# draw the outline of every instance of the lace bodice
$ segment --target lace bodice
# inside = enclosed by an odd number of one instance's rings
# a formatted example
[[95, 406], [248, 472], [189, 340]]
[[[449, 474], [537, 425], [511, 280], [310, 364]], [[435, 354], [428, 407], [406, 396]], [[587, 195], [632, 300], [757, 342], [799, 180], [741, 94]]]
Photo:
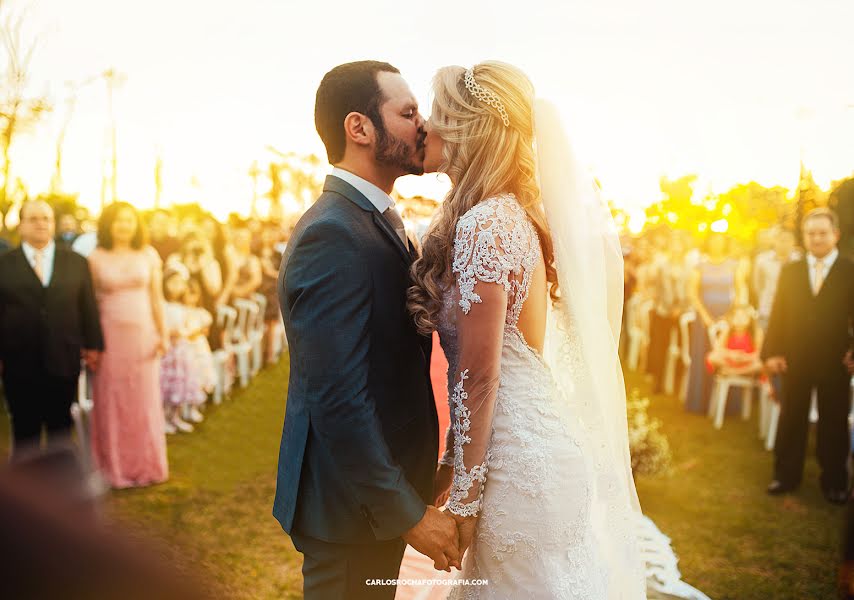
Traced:
[[452, 269], [455, 284], [447, 290], [439, 327], [443, 347], [449, 362], [449, 398], [452, 420], [447, 436], [446, 453], [441, 462], [455, 467], [448, 508], [454, 514], [469, 516], [479, 514], [481, 497], [488, 470], [486, 456], [492, 418], [501, 377], [502, 353], [506, 343], [514, 343], [537, 364], [539, 357], [525, 342], [517, 325], [540, 254], [539, 239], [536, 230], [514, 196], [509, 194], [485, 200], [468, 211], [457, 222]]
[[506, 325], [516, 326], [524, 303], [528, 295], [529, 286], [540, 252], [539, 240], [536, 230], [528, 220], [525, 212], [511, 193], [478, 204], [461, 217], [457, 225], [452, 270], [457, 280], [459, 295], [459, 305], [467, 316], [474, 303], [481, 303], [483, 298], [474, 290], [478, 281], [501, 284], [508, 296]]

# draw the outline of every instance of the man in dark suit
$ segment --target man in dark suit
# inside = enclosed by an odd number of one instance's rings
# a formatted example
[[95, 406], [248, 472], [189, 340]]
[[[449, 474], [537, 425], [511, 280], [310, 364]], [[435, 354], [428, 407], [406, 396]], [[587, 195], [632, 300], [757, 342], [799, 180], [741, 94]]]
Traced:
[[398, 176], [423, 172], [423, 121], [410, 89], [395, 68], [385, 63], [365, 61], [340, 65], [325, 75], [316, 94], [315, 123], [334, 168], [319, 199], [300, 219], [287, 246], [279, 277], [279, 297], [290, 349], [291, 369], [273, 513], [304, 557], [304, 598], [394, 598], [395, 586], [365, 584], [368, 579], [396, 579], [406, 543], [432, 558], [440, 570], [460, 563], [457, 530], [452, 519], [431, 505], [438, 452], [438, 422], [429, 376], [430, 339], [419, 335], [406, 308], [406, 290], [410, 285], [409, 270], [414, 257], [400, 217], [389, 195]]
[[839, 228], [836, 214], [822, 207], [808, 214], [803, 221], [803, 235], [807, 256], [782, 268], [762, 353], [768, 372], [784, 374], [780, 419], [775, 444], [775, 474], [767, 492], [775, 496], [793, 490], [800, 484], [806, 451], [812, 390], [816, 388], [819, 413], [817, 437], [817, 456], [822, 470], [821, 487], [828, 501], [840, 504], [846, 502], [848, 485], [847, 462], [850, 445], [848, 425], [850, 376], [852, 341], [851, 328], [854, 323], [854, 263], [838, 253]]
[[4, 253], [4, 252], [10, 248], [9, 244], [8, 243], [5, 239], [1, 238], [0, 239], [0, 254]]
[[11, 417], [14, 442], [13, 458], [21, 455], [30, 446], [38, 446], [43, 426], [47, 429], [49, 441], [66, 442], [72, 425], [70, 408], [76, 397], [82, 355], [90, 368], [97, 368], [98, 351], [103, 350], [103, 340], [90, 272], [86, 259], [69, 250], [59, 248], [54, 241], [54, 212], [46, 202], [30, 201], [22, 206], [20, 224], [21, 246], [0, 256], [0, 363], [5, 394]]

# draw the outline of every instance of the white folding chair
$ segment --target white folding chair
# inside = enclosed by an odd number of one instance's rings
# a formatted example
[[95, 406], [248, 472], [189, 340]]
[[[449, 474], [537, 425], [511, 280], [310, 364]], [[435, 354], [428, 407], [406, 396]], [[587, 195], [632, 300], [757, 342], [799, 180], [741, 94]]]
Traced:
[[[681, 323], [683, 318], [689, 313], [684, 313], [680, 318], [675, 326], [671, 330], [670, 334], [663, 379], [663, 388], [665, 393], [669, 395], [673, 395], [676, 389], [676, 370], [679, 360], [683, 355], [682, 343], [680, 344]], [[683, 369], [682, 377], [685, 377], [686, 373]], [[683, 339], [688, 336], [682, 335]]]
[[267, 304], [267, 299], [263, 294], [257, 293], [252, 295], [258, 309], [252, 326], [249, 330], [249, 340], [252, 346], [252, 371], [253, 375], [257, 374], [263, 366], [264, 360], [264, 348], [265, 330], [266, 324], [265, 319], [265, 315]]
[[220, 404], [225, 396], [231, 392], [232, 380], [228, 371], [229, 364], [233, 355], [231, 343], [231, 339], [238, 311], [229, 306], [222, 305], [218, 307], [216, 318], [219, 329], [224, 333], [224, 343], [223, 348], [214, 351], [213, 355], [216, 374], [216, 383], [213, 396], [214, 404]]
[[689, 373], [692, 361], [690, 351], [690, 324], [698, 318], [694, 311], [687, 311], [680, 316], [679, 323], [679, 327], [681, 340], [680, 347], [680, 357], [683, 365], [680, 383], [679, 384], [679, 398], [682, 404], [686, 403], [689, 378]]
[[635, 371], [644, 369], [646, 364], [646, 356], [649, 344], [650, 332], [650, 323], [649, 314], [653, 304], [653, 300], [634, 297], [629, 301], [628, 314], [628, 334], [629, 338], [628, 363], [629, 369]]
[[[709, 416], [714, 418], [714, 424], [717, 430], [722, 428], [729, 392], [733, 388], [739, 388], [743, 390], [741, 399], [742, 407], [742, 416], [743, 420], [750, 420], [754, 388], [759, 385], [758, 373], [755, 375], [737, 375], [719, 374], [715, 375], [708, 411]], [[727, 336], [729, 327], [726, 321], [718, 321], [709, 327], [708, 334], [713, 347], [716, 341]], [[767, 391], [760, 385], [760, 412], [769, 403]], [[759, 332], [757, 328], [754, 332], [755, 339], [759, 339]], [[760, 413], [760, 423], [764, 417]]]
[[[765, 448], [770, 451], [774, 449], [781, 410], [779, 402], [771, 402], [769, 416], [768, 424], [765, 441]], [[809, 422], [815, 424], [818, 420], [817, 397], [817, 390], [813, 389], [811, 395], [811, 403], [809, 415]]]
[[279, 360], [287, 343], [283, 325], [279, 319], [273, 325], [270, 332], [271, 338], [271, 345], [272, 361], [277, 362]]
[[769, 409], [768, 424], [765, 440], [765, 446], [766, 450], [770, 451], [774, 449], [780, 414], [780, 406], [778, 402], [772, 402]]
[[81, 371], [78, 380], [78, 400], [71, 405], [70, 411], [73, 422], [79, 448], [79, 458], [81, 466], [87, 478], [87, 488], [92, 497], [99, 497], [107, 490], [108, 486], [96, 467], [92, 458], [91, 433], [91, 415], [94, 405], [90, 383], [85, 366]]
[[[771, 394], [766, 391], [763, 385], [760, 389], [759, 413], [758, 424], [758, 431], [760, 440], [764, 440], [767, 439], [773, 407], [776, 403], [771, 398]], [[770, 380], [766, 385], [770, 386]]]
[[[852, 375], [850, 382], [850, 407], [848, 420], [849, 426], [849, 436], [851, 436], [851, 432], [854, 427], [854, 375]], [[854, 441], [852, 441], [852, 452], [854, 452]]]
[[251, 360], [252, 346], [249, 335], [249, 330], [257, 315], [258, 311], [257, 305], [250, 300], [242, 299], [236, 299], [234, 305], [238, 312], [237, 323], [233, 330], [231, 341], [233, 351], [237, 359], [238, 375], [241, 387], [244, 388], [248, 386], [251, 374]]
[[94, 405], [88, 383], [87, 372], [85, 368], [81, 370], [78, 380], [78, 400], [70, 408], [75, 430], [80, 448], [80, 458], [82, 467], [87, 473], [91, 472], [93, 468], [90, 429], [90, 422], [89, 418]]

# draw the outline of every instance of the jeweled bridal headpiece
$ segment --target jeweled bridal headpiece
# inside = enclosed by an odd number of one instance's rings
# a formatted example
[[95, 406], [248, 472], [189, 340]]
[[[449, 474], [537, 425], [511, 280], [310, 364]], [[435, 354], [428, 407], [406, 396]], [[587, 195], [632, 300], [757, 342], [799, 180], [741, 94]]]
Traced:
[[464, 78], [465, 85], [468, 91], [477, 99], [482, 102], [495, 108], [499, 113], [505, 127], [509, 126], [510, 122], [509, 117], [503, 104], [499, 96], [494, 92], [484, 87], [477, 83], [474, 77], [473, 68], [469, 68], [465, 73]]

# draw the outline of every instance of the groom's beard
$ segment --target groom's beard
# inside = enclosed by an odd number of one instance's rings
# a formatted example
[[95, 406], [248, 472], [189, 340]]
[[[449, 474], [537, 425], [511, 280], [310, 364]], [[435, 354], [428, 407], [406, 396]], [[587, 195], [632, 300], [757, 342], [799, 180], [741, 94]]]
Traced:
[[380, 163], [400, 169], [407, 174], [420, 175], [424, 173], [423, 163], [424, 151], [424, 142], [425, 136], [420, 136], [415, 149], [401, 140], [388, 134], [382, 125], [376, 128], [377, 134], [377, 144], [375, 152], [375, 160]]

